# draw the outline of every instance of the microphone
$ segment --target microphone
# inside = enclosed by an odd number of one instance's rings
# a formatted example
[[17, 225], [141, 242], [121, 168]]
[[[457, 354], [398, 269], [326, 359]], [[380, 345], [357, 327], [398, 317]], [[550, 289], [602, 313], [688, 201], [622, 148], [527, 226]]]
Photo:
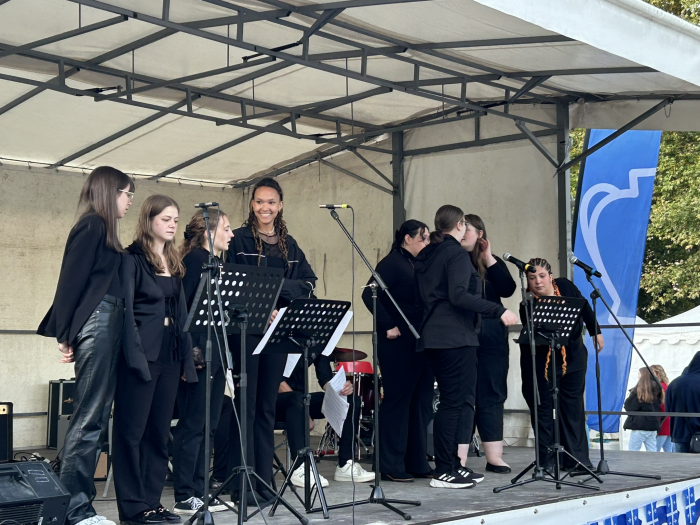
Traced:
[[319, 205], [319, 208], [324, 209], [342, 209], [351, 208], [351, 206], [347, 204], [325, 204]]
[[599, 278], [602, 277], [602, 274], [594, 268], [580, 261], [576, 256], [572, 255], [569, 257], [569, 261], [573, 264], [584, 270], [587, 275], [591, 275]]
[[194, 205], [195, 208], [202, 208], [217, 207], [220, 205], [216, 202], [207, 202], [203, 203], [199, 203]]
[[514, 257], [510, 253], [506, 253], [503, 255], [503, 259], [515, 265], [520, 271], [533, 273], [537, 272], [535, 267], [520, 260]]

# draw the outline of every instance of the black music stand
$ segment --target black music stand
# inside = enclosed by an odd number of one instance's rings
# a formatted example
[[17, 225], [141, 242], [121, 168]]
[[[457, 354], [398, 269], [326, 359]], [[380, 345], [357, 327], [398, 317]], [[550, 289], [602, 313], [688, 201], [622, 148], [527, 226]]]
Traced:
[[[246, 463], [248, 445], [247, 440], [247, 357], [246, 340], [247, 334], [262, 335], [265, 331], [279, 296], [284, 279], [283, 269], [231, 264], [223, 264], [217, 276], [213, 277], [211, 271], [200, 280], [185, 327], [186, 332], [207, 332], [207, 348], [205, 357], [207, 364], [206, 385], [206, 421], [209, 417], [210, 400], [211, 332], [220, 328], [226, 349], [226, 360], [229, 371], [233, 368], [226, 335], [240, 333], [241, 341], [240, 403], [242, 415], [240, 419], [242, 466], [234, 469], [227, 480], [210, 497], [208, 493], [209, 465], [209, 426], [205, 424], [205, 504], [201, 519], [207, 524], [213, 522], [208, 511], [208, 501], [217, 497], [228, 483], [238, 475], [240, 480], [238, 510], [227, 505], [231, 511], [237, 512], [239, 525], [260, 511], [260, 507], [250, 515], [247, 514], [246, 483], [253, 492], [251, 475], [256, 479], [257, 483], [274, 492]], [[308, 521], [283, 499], [281, 503], [305, 525]], [[197, 513], [186, 522], [191, 523], [201, 514]], [[211, 285], [216, 288], [212, 294]]]
[[[536, 449], [536, 460], [523, 470], [512, 480], [510, 485], [494, 488], [494, 492], [498, 492], [537, 481], [543, 481], [554, 483], [557, 489], [561, 489], [561, 485], [565, 485], [599, 491], [599, 488], [566, 481], [570, 473], [560, 477], [561, 453], [565, 454], [571, 459], [576, 462], [576, 466], [586, 471], [600, 482], [603, 483], [588, 467], [584, 465], [560, 444], [559, 417], [559, 390], [557, 384], [556, 357], [557, 351], [569, 341], [571, 334], [579, 319], [585, 299], [581, 298], [542, 296], [533, 306], [531, 322], [524, 329], [516, 342], [520, 344], [531, 344], [533, 375], [533, 403], [537, 406], [539, 393], [535, 370], [535, 345], [545, 345], [551, 348], [551, 369], [549, 373], [552, 385], [554, 442], [549, 449], [554, 452], [555, 461], [553, 474], [539, 465], [539, 451]], [[519, 481], [533, 467], [537, 468], [532, 478]], [[535, 431], [537, 436], [539, 423], [535, 411]], [[538, 439], [535, 447], [539, 446]], [[544, 474], [550, 475], [548, 479]]]
[[[290, 306], [279, 313], [270, 330], [254, 353], [264, 352], [288, 354], [302, 353], [304, 373], [304, 406], [305, 422], [309, 419], [310, 394], [308, 390], [308, 370], [310, 356], [319, 354], [330, 355], [345, 329], [352, 315], [350, 302], [318, 299], [298, 299], [291, 302]], [[305, 475], [303, 504], [307, 513], [318, 509], [313, 508], [314, 497], [309, 474], [314, 476], [316, 493], [319, 499], [324, 518], [328, 519], [328, 508], [310, 441], [310, 429], [305, 425], [304, 448], [297, 451], [297, 455], [278, 494], [280, 498], [291, 483], [291, 475], [303, 461]], [[268, 515], [273, 516], [278, 504], [276, 500]]]

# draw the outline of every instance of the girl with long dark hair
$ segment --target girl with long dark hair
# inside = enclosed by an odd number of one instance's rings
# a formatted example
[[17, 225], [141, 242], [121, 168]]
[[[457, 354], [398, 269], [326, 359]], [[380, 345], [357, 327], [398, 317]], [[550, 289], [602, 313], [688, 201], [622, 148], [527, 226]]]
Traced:
[[460, 423], [470, 429], [473, 423], [476, 388], [478, 338], [477, 334], [478, 314], [499, 317], [506, 326], [517, 323], [517, 316], [500, 305], [483, 299], [480, 294], [481, 282], [469, 256], [459, 243], [467, 230], [463, 211], [456, 206], [444, 205], [436, 212], [435, 229], [430, 236], [430, 244], [418, 256], [416, 262], [416, 277], [424, 311], [418, 348], [425, 351], [426, 359], [433, 369], [440, 393], [440, 403], [434, 422], [434, 433], [436, 473], [429, 485], [438, 488], [470, 488], [484, 477], [460, 465], [455, 455], [458, 445], [458, 431]]
[[[173, 479], [175, 503], [173, 509], [174, 513], [190, 515], [196, 513], [203, 504], [204, 493], [205, 455], [204, 439], [205, 435], [206, 368], [205, 355], [207, 333], [192, 333], [192, 339], [194, 364], [197, 370], [198, 383], [180, 383], [177, 399], [179, 419], [173, 435]], [[186, 271], [182, 281], [188, 310], [192, 307], [192, 303], [203, 273], [202, 268], [209, 261], [210, 249], [208, 233], [202, 209], [195, 212], [186, 227], [184, 235], [185, 241], [179, 253]], [[210, 444], [213, 444], [224, 399], [225, 373], [223, 348], [216, 346], [217, 339], [212, 336], [210, 416]], [[213, 242], [215, 257], [219, 258], [226, 253], [233, 235], [226, 213], [211, 209], [209, 227]], [[226, 510], [225, 505], [209, 504], [209, 511]]]
[[[624, 403], [624, 410], [630, 412], [661, 412], [661, 407], [664, 402], [664, 391], [651, 376], [647, 367], [639, 368], [638, 377], [638, 383], [629, 391], [629, 395]], [[629, 415], [622, 428], [632, 431], [628, 448], [631, 451], [640, 451], [643, 443], [646, 451], [657, 452], [657, 434], [661, 427], [663, 417], [651, 416]]]
[[190, 336], [183, 330], [187, 317], [187, 306], [182, 283], [184, 268], [174, 241], [179, 215], [179, 206], [172, 198], [157, 194], [148, 197], [142, 205], [134, 243], [127, 250], [122, 273], [126, 299], [126, 314], [122, 355], [118, 364], [118, 379], [114, 413], [113, 456], [115, 487], [120, 521], [134, 525], [148, 525], [180, 521], [180, 517], [164, 508], [160, 501], [167, 468], [169, 431], [179, 382], [182, 376], [187, 382], [197, 382]]
[[[669, 453], [673, 452], [673, 445], [670, 434], [670, 417], [665, 417], [662, 422], [660, 429], [657, 433], [657, 451]], [[665, 393], [670, 382], [662, 365], [656, 364], [650, 367], [652, 371], [656, 376], [661, 384], [662, 388]], [[661, 405], [661, 411], [665, 412], [665, 401]]]
[[110, 520], [97, 515], [92, 503], [96, 495], [93, 479], [100, 451], [107, 432], [116, 382], [116, 363], [120, 352], [124, 319], [124, 292], [120, 278], [120, 268], [123, 249], [119, 239], [118, 221], [125, 216], [133, 198], [134, 182], [126, 175], [113, 167], [101, 166], [92, 171], [83, 186], [79, 201], [80, 217], [68, 236], [55, 297], [51, 307], [37, 330], [38, 335], [57, 338], [62, 363], [75, 362], [75, 388], [73, 400], [73, 411], [61, 456], [61, 480], [71, 495], [66, 518], [67, 525], [114, 525]]
[[[507, 397], [507, 379], [509, 363], [508, 331], [498, 318], [483, 316], [479, 336], [476, 401], [475, 426], [478, 430], [487, 460], [486, 470], [497, 473], [508, 473], [512, 470], [503, 460], [503, 430], [504, 404]], [[472, 262], [478, 273], [482, 284], [481, 294], [483, 298], [498, 304], [502, 304], [501, 298], [511, 297], [516, 289], [516, 285], [504, 261], [491, 253], [491, 246], [483, 220], [478, 215], [468, 214], [464, 217], [467, 223], [465, 234], [461, 242], [463, 248], [470, 253]], [[473, 428], [460, 428], [460, 435], [458, 452], [463, 466], [466, 466], [469, 445], [473, 431]]]
[[[253, 188], [249, 205], [249, 215], [243, 226], [235, 230], [228, 252], [228, 262], [245, 265], [274, 267], [283, 269], [285, 278], [278, 302], [277, 308], [287, 306], [293, 299], [313, 297], [316, 277], [303, 252], [288, 231], [283, 216], [283, 190], [274, 179], [266, 178], [259, 181]], [[261, 338], [250, 335], [247, 343], [248, 413], [244, 415], [239, 413], [239, 417], [248, 417], [248, 466], [253, 466], [260, 477], [267, 483], [271, 483], [274, 446], [274, 430], [277, 394], [283, 375], [286, 359], [285, 355], [262, 354], [258, 356], [251, 355]], [[232, 418], [230, 433], [230, 456], [229, 469], [241, 465], [239, 434], [236, 419]], [[236, 363], [233, 375], [238, 375], [240, 359], [235, 359], [235, 351], [240, 355], [240, 339], [236, 337], [230, 340]], [[238, 482], [231, 487], [235, 501]], [[237, 393], [236, 402], [241, 398]]]
[[[402, 317], [388, 298], [380, 291], [377, 302], [378, 358], [382, 374], [383, 396], [379, 414], [381, 422], [379, 439], [381, 443], [379, 462], [383, 480], [401, 482], [411, 482], [416, 477], [433, 477], [433, 472], [427, 461], [427, 427], [431, 418], [433, 391], [433, 374], [423, 352], [416, 352], [416, 341]], [[429, 244], [429, 228], [418, 220], [408, 220], [395, 232], [395, 239], [390, 253], [377, 264], [376, 270], [408, 319], [417, 331], [422, 319], [422, 309], [416, 305], [417, 291], [414, 266], [416, 257]], [[363, 302], [372, 314], [372, 294], [370, 288], [365, 288], [362, 295]]]

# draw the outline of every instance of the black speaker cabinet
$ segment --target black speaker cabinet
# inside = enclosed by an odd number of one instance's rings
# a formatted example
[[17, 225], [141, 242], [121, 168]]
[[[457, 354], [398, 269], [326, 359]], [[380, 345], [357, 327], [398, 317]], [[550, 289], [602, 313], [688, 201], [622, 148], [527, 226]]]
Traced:
[[8, 402], [0, 402], [0, 463], [5, 463], [12, 460], [13, 454], [13, 404]]
[[7, 523], [13, 525], [63, 525], [65, 518], [70, 497], [68, 492], [46, 462], [25, 461], [7, 463], [0, 465], [0, 523]]
[[58, 442], [59, 420], [60, 416], [67, 416], [73, 414], [73, 399], [75, 383], [75, 379], [67, 380], [62, 379], [60, 380], [54, 380], [49, 382], [49, 395], [48, 410], [47, 433], [47, 448], [56, 450]]

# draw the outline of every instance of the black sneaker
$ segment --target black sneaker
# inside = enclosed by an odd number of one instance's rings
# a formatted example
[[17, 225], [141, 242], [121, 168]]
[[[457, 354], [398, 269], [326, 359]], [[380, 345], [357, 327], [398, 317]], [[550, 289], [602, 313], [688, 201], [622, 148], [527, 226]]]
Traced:
[[159, 514], [154, 510], [147, 510], [138, 513], [130, 518], [121, 522], [130, 525], [161, 525], [166, 523], [166, 520]]
[[[229, 510], [229, 508], [217, 498], [211, 498], [211, 495], [208, 506], [208, 510], [211, 512], [219, 512]], [[203, 497], [201, 500], [203, 503]]]
[[471, 469], [467, 467], [463, 467], [459, 466], [457, 470], [461, 475], [472, 480], [477, 483], [483, 481], [485, 475], [478, 473], [476, 473]]
[[436, 488], [458, 489], [471, 488], [475, 486], [476, 482], [469, 478], [464, 476], [459, 472], [455, 470], [452, 470], [435, 477], [430, 482], [430, 486]]
[[178, 502], [176, 502], [173, 508], [173, 512], [178, 514], [187, 515], [192, 515], [196, 514], [203, 505], [203, 501], [196, 497], [191, 497], [186, 500]]
[[181, 522], [180, 516], [171, 512], [166, 508], [161, 505], [159, 505], [155, 510], [157, 514], [164, 518], [167, 523], [177, 523]]

